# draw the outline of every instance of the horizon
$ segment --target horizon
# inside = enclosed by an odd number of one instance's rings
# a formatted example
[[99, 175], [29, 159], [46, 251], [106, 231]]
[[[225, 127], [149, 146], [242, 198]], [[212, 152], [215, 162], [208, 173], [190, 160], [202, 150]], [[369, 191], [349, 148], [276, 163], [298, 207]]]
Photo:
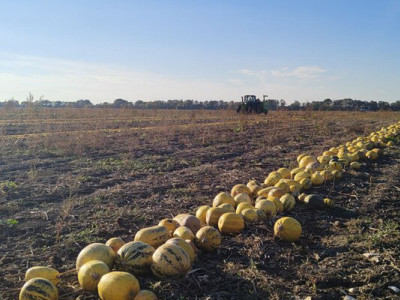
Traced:
[[400, 2], [394, 0], [350, 2], [343, 0], [332, 2], [284, 0], [280, 2], [255, 0], [250, 3], [238, 1], [204, 1], [200, 3], [173, 1], [149, 1], [145, 3], [93, 1], [60, 3], [45, 0], [38, 3], [23, 1], [0, 3], [4, 16], [0, 21], [2, 48], [0, 52], [0, 97], [5, 100], [13, 98], [21, 102], [31, 93], [37, 98], [41, 96], [52, 101], [74, 102], [80, 99], [89, 99], [94, 105], [120, 98], [132, 102], [139, 100], [150, 101], [165, 99], [208, 101], [212, 100], [237, 101], [245, 94], [253, 94], [260, 98], [265, 94], [271, 99], [284, 99], [289, 105], [296, 100], [302, 103], [330, 99], [359, 99], [363, 101], [383, 101], [391, 103], [399, 100], [400, 72], [400, 60], [397, 54], [399, 48]]

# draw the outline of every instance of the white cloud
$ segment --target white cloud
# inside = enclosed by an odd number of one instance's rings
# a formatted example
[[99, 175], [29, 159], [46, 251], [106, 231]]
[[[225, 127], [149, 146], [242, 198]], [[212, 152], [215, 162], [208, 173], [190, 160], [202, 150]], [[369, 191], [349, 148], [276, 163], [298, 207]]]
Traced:
[[316, 66], [301, 66], [291, 70], [287, 68], [283, 68], [278, 70], [273, 70], [271, 71], [271, 75], [275, 77], [295, 77], [301, 79], [312, 79], [320, 77], [322, 74], [326, 72], [326, 70], [320, 67]]
[[260, 71], [248, 69], [242, 69], [237, 71], [236, 72], [236, 73], [247, 76], [263, 76], [267, 74], [267, 71], [263, 70], [258, 70]]

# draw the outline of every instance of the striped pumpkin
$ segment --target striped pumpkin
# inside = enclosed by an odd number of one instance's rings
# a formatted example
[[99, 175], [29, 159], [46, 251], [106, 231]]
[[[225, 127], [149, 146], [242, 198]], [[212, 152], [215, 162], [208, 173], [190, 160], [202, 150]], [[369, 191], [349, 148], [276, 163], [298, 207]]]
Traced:
[[160, 278], [165, 277], [178, 276], [186, 274], [189, 270], [191, 266], [189, 255], [187, 253], [182, 247], [172, 244], [167, 243], [161, 246], [154, 252], [153, 257], [153, 262], [151, 267], [153, 274]]
[[230, 234], [234, 234], [239, 233], [243, 231], [245, 225], [243, 217], [241, 215], [234, 213], [224, 213], [219, 219], [218, 223], [218, 227], [221, 233]]
[[166, 227], [158, 225], [150, 227], [144, 228], [138, 231], [134, 237], [134, 241], [140, 241], [148, 244], [155, 248], [159, 247], [161, 245], [166, 242], [169, 238], [169, 233]]
[[42, 278], [34, 278], [27, 281], [22, 288], [19, 295], [19, 300], [30, 300], [34, 299], [43, 300], [54, 300], [58, 299], [58, 291], [54, 284], [50, 281], [46, 279]]
[[36, 266], [28, 269], [25, 275], [25, 281], [27, 281], [33, 278], [42, 278], [46, 279], [50, 281], [55, 285], [59, 284], [60, 278], [60, 274], [56, 269], [48, 267]]
[[146, 243], [139, 241], [133, 241], [135, 242], [130, 242], [121, 247], [118, 252], [115, 261], [116, 269], [120, 271], [124, 271], [132, 273], [136, 275], [144, 274], [150, 271], [152, 260], [152, 256], [155, 250], [153, 247]]
[[179, 227], [179, 223], [176, 221], [175, 220], [166, 218], [166, 219], [161, 220], [158, 225], [166, 227], [169, 233], [170, 237], [172, 237], [174, 231]]
[[[174, 244], [179, 246], [184, 249], [189, 256], [191, 264], [194, 262], [196, 255], [194, 250], [191, 244], [189, 243], [192, 241], [188, 240], [185, 240], [181, 238], [177, 237], [173, 238], [172, 238], [167, 241], [166, 244]], [[200, 232], [201, 228], [200, 230], [197, 232]]]
[[218, 230], [213, 227], [209, 226], [204, 226], [196, 233], [195, 244], [201, 249], [207, 251], [213, 251], [217, 249], [221, 243], [221, 235]]
[[210, 226], [215, 226], [215, 228], [218, 224], [218, 220], [222, 214], [226, 213], [227, 212], [225, 209], [218, 207], [212, 207], [207, 211], [206, 218], [206, 223]]
[[194, 235], [193, 233], [188, 227], [184, 226], [180, 226], [174, 231], [173, 236], [174, 237], [179, 237], [185, 240], [194, 240]]

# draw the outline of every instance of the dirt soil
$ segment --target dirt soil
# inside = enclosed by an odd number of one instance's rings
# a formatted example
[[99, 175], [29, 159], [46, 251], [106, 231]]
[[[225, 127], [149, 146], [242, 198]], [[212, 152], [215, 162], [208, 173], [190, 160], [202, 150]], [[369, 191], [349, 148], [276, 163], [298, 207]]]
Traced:
[[[323, 151], [399, 121], [400, 114], [393, 113], [319, 112], [277, 112], [264, 116], [239, 116], [232, 112], [200, 111], [54, 110], [0, 111], [0, 238], [0, 299], [17, 299], [27, 268], [38, 265], [51, 266], [63, 273], [59, 287], [60, 299], [98, 299], [97, 294], [80, 290], [74, 267], [78, 252], [91, 242], [104, 242], [116, 235], [129, 242], [140, 228], [157, 224], [161, 219], [196, 210], [200, 205], [209, 204], [221, 190], [229, 192], [233, 185], [255, 179], [262, 181], [270, 172], [282, 167], [296, 168], [296, 157], [303, 152], [321, 156]], [[361, 299], [400, 299], [400, 293], [393, 290], [392, 286], [400, 288], [400, 207], [400, 151], [397, 146], [376, 162], [363, 161], [360, 171], [346, 170], [343, 179], [311, 190], [335, 200], [337, 207], [327, 210], [316, 210], [298, 202], [294, 210], [277, 216], [292, 216], [302, 224], [303, 234], [296, 244], [273, 239], [273, 220], [248, 225], [242, 235], [224, 236], [221, 247], [214, 253], [199, 253], [192, 270], [184, 278], [158, 279], [151, 275], [138, 277], [142, 288], [152, 290], [162, 299], [304, 299], [310, 295], [313, 299], [340, 299], [346, 295]]]

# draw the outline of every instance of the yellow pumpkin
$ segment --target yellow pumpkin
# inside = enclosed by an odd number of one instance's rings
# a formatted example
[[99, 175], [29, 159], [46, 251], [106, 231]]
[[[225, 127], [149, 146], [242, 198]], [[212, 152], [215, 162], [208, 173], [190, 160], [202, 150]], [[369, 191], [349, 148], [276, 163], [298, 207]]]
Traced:
[[149, 290], [140, 290], [138, 294], [137, 294], [133, 300], [158, 300], [158, 299], [157, 295], [153, 292]]
[[134, 241], [126, 244], [120, 248], [117, 254], [115, 261], [116, 269], [119, 271], [124, 271], [139, 275], [148, 273], [150, 270], [152, 260], [152, 256], [155, 250], [152, 246], [144, 242], [138, 241]]
[[256, 203], [255, 208], [263, 210], [266, 214], [268, 216], [275, 216], [277, 211], [277, 209], [274, 201], [265, 199], [266, 200], [261, 200]]
[[173, 236], [174, 237], [179, 237], [183, 239], [184, 240], [189, 240], [193, 241], [194, 237], [194, 235], [192, 231], [188, 228], [185, 226], [180, 226], [174, 231]]
[[206, 223], [206, 214], [207, 212], [211, 207], [207, 205], [202, 205], [204, 206], [200, 206], [196, 211], [196, 216], [202, 223]]
[[174, 231], [180, 226], [178, 222], [172, 219], [170, 219], [166, 218], [162, 220], [157, 224], [160, 226], [164, 226], [167, 230], [170, 237], [172, 237]]
[[274, 197], [269, 196], [267, 199], [268, 200], [273, 201], [276, 207], [276, 211], [279, 212], [283, 212], [284, 210], [284, 208], [282, 204], [279, 199], [283, 196], [282, 194], [282, 196]]
[[299, 163], [299, 167], [303, 167], [305, 168], [308, 164], [312, 163], [317, 162], [316, 158], [313, 156], [307, 155], [302, 158], [301, 159]]
[[358, 161], [355, 161], [350, 163], [350, 168], [355, 170], [360, 169], [361, 165]]
[[282, 189], [285, 193], [289, 193], [290, 191], [290, 186], [285, 182], [281, 181], [279, 182], [273, 186], [280, 189]]
[[239, 214], [245, 209], [248, 208], [254, 208], [251, 204], [245, 203], [239, 203], [236, 209], [236, 213]]
[[230, 234], [234, 234], [242, 232], [244, 228], [245, 224], [243, 217], [241, 215], [234, 213], [225, 213], [219, 218], [218, 223], [218, 227], [221, 233]]
[[242, 203], [246, 203], [251, 204], [252, 200], [251, 202], [251, 197], [246, 193], [239, 193], [241, 194], [237, 194], [234, 198], [235, 204], [234, 208], [235, 207], [239, 204]]
[[242, 193], [246, 193], [250, 196], [251, 196], [251, 192], [249, 188], [246, 185], [242, 184], [238, 184], [234, 186], [231, 191], [231, 195], [234, 197], [238, 194]]
[[76, 269], [78, 273], [80, 268], [80, 267], [87, 262], [93, 260], [98, 260], [102, 261], [107, 264], [107, 265], [111, 270], [114, 264], [115, 254], [111, 247], [108, 246], [104, 244], [98, 243], [92, 243], [87, 246], [83, 249], [82, 249], [77, 258], [76, 263]]
[[273, 186], [277, 183], [278, 183], [281, 178], [281, 176], [273, 175], [269, 175], [269, 176], [265, 178], [264, 183], [265, 185], [269, 186]]
[[242, 209], [241, 214], [245, 221], [247, 221], [249, 223], [253, 223], [257, 221], [258, 215], [254, 208], [247, 208], [243, 210]]
[[268, 197], [274, 197], [279, 198], [285, 194], [285, 191], [282, 189], [278, 188], [274, 188], [270, 190], [268, 194]]
[[323, 176], [322, 176], [320, 172], [316, 172], [312, 174], [311, 179], [312, 185], [317, 186], [318, 186], [323, 184], [325, 180]]
[[213, 227], [209, 226], [203, 226], [196, 234], [195, 243], [197, 247], [203, 250], [211, 252], [216, 250], [220, 245], [222, 240], [221, 235], [219, 231]]
[[[177, 237], [175, 237], [170, 239], [165, 243], [168, 244], [173, 244], [179, 246], [183, 249], [185, 250], [189, 257], [191, 265], [195, 260], [196, 256], [196, 254], [193, 248], [190, 243], [191, 243], [191, 240], [182, 240], [184, 239]], [[202, 227], [198, 232], [202, 230], [201, 229], [205, 227]], [[207, 227], [209, 226], [204, 226]]]
[[46, 279], [50, 281], [55, 285], [59, 284], [60, 278], [60, 274], [56, 269], [48, 267], [36, 266], [34, 267], [29, 268], [25, 274], [25, 281], [27, 281], [33, 278], [42, 278]]
[[105, 244], [110, 247], [111, 247], [115, 254], [119, 251], [118, 250], [126, 243], [120, 238], [118, 237], [114, 237], [107, 240], [107, 242]]
[[164, 277], [169, 277], [178, 276], [186, 274], [189, 270], [191, 266], [190, 258], [186, 251], [181, 247], [177, 245], [171, 244], [166, 243], [158, 248], [154, 253], [153, 256], [152, 270], [154, 275], [161, 278]]
[[217, 196], [216, 195], [213, 201], [213, 207], [217, 207], [222, 204], [224, 203], [228, 203], [232, 205], [233, 207], [235, 204], [234, 197], [230, 195], [229, 194], [224, 192], [220, 192]]
[[256, 211], [257, 215], [257, 220], [259, 221], [263, 221], [268, 220], [268, 215], [261, 209], [255, 208], [254, 210]]
[[95, 291], [102, 276], [110, 272], [109, 268], [104, 262], [97, 260], [93, 260], [84, 264], [80, 269], [78, 273], [78, 279], [80, 286], [81, 284], [82, 289], [90, 291]]
[[30, 300], [34, 299], [47, 300], [58, 300], [58, 291], [54, 284], [50, 281], [46, 279], [42, 278], [32, 278], [25, 283], [22, 288], [19, 295], [19, 300]]
[[231, 204], [225, 203], [223, 204], [222, 204], [219, 206], [218, 207], [223, 209], [227, 212], [235, 212], [235, 209]]
[[291, 178], [290, 170], [287, 168], [281, 168], [276, 171], [281, 174], [282, 178], [289, 179]]
[[140, 289], [140, 285], [136, 277], [130, 273], [118, 271], [113, 271], [102, 276], [99, 282], [98, 287], [98, 294], [101, 300], [112, 300], [133, 299], [139, 293]]
[[278, 237], [286, 241], [293, 242], [298, 240], [299, 239], [302, 232], [302, 228], [300, 223], [295, 219], [291, 217], [283, 217], [276, 221], [276, 222], [274, 226], [274, 236]]
[[295, 200], [294, 196], [290, 194], [286, 194], [279, 199], [282, 204], [285, 211], [290, 211], [294, 209], [296, 201]]
[[218, 219], [219, 219], [221, 215], [227, 212], [225, 209], [218, 207], [212, 207], [207, 211], [206, 218], [206, 223], [210, 226], [214, 226], [216, 227], [218, 223]]
[[166, 227], [158, 225], [149, 227], [140, 230], [135, 234], [134, 241], [140, 241], [150, 245], [151, 246], [155, 248], [159, 247], [161, 245], [170, 238], [169, 233]]

